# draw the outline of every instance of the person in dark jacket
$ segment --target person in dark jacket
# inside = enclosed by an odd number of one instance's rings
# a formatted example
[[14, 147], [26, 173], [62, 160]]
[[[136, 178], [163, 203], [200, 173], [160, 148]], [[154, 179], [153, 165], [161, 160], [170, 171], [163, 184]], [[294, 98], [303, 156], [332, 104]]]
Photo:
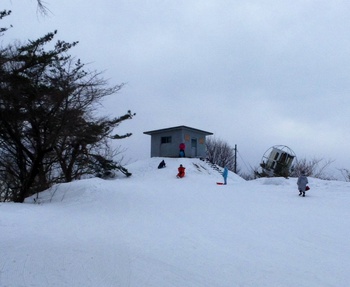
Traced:
[[297, 183], [299, 192], [299, 196], [301, 196], [305, 197], [305, 193], [306, 187], [308, 183], [308, 178], [306, 176], [304, 171], [302, 171], [300, 176], [298, 178]]
[[181, 166], [183, 165], [181, 163], [178, 169], [177, 179], [178, 178], [183, 178], [185, 175], [185, 167]]
[[158, 170], [159, 169], [166, 167], [165, 161], [163, 159], [158, 166]]

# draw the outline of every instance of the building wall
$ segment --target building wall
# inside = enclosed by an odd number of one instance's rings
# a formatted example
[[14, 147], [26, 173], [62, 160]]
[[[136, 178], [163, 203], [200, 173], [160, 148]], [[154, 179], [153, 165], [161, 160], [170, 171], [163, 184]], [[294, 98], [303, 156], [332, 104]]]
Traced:
[[[167, 132], [165, 133], [153, 134], [151, 137], [151, 157], [178, 157], [179, 155], [179, 145], [182, 141], [182, 135], [181, 131], [175, 131], [171, 132]], [[163, 137], [171, 137], [171, 143], [161, 143], [162, 136]]]
[[[185, 143], [185, 157], [206, 157], [205, 134], [187, 129], [180, 129], [162, 133], [158, 133], [152, 134], [151, 139], [151, 157], [179, 157], [179, 147], [180, 143]], [[162, 143], [161, 141], [162, 137], [171, 137], [171, 143]]]
[[188, 155], [188, 157], [201, 157], [205, 159], [206, 155], [205, 134], [200, 133], [192, 131], [190, 132], [186, 132], [186, 130], [184, 136], [186, 147], [186, 155]]

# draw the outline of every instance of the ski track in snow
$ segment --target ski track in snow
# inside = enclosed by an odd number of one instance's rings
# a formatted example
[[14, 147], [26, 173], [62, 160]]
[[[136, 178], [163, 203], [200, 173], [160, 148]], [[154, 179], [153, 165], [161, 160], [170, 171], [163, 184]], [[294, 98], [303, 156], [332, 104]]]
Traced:
[[[120, 178], [112, 180], [91, 179], [58, 185], [39, 195], [39, 204], [32, 204], [34, 199], [28, 198], [25, 204], [0, 203], [0, 287], [95, 286], [145, 287], [158, 286], [166, 287], [181, 286], [201, 287], [212, 286], [268, 286], [299, 287], [346, 286], [350, 280], [350, 262], [349, 223], [350, 183], [309, 179], [311, 188], [304, 199], [298, 196], [295, 178], [263, 178], [247, 182], [230, 172], [227, 186], [215, 185], [223, 177], [204, 162], [197, 159], [165, 159], [168, 167], [157, 170], [161, 157], [131, 164], [128, 168], [134, 175], [130, 178]], [[186, 168], [186, 176], [182, 179], [176, 179], [177, 168], [181, 162]]]

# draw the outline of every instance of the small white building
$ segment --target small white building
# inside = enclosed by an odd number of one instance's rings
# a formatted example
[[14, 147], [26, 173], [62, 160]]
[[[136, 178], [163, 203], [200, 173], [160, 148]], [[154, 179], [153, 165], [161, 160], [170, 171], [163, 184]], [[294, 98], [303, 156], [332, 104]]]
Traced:
[[207, 135], [213, 135], [213, 133], [189, 127], [185, 126], [175, 126], [177, 127], [166, 128], [157, 130], [147, 131], [143, 133], [151, 136], [151, 157], [180, 157], [180, 145], [184, 143], [184, 149], [185, 157], [196, 158], [206, 158], [206, 146], [205, 141]]

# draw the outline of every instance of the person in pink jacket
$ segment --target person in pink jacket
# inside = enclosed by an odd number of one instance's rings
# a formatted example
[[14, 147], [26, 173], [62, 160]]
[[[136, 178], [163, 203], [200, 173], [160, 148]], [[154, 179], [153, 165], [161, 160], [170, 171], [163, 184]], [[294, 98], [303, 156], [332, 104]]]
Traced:
[[185, 157], [185, 144], [183, 143], [182, 142], [179, 146], [180, 151], [179, 154], [180, 157]]

